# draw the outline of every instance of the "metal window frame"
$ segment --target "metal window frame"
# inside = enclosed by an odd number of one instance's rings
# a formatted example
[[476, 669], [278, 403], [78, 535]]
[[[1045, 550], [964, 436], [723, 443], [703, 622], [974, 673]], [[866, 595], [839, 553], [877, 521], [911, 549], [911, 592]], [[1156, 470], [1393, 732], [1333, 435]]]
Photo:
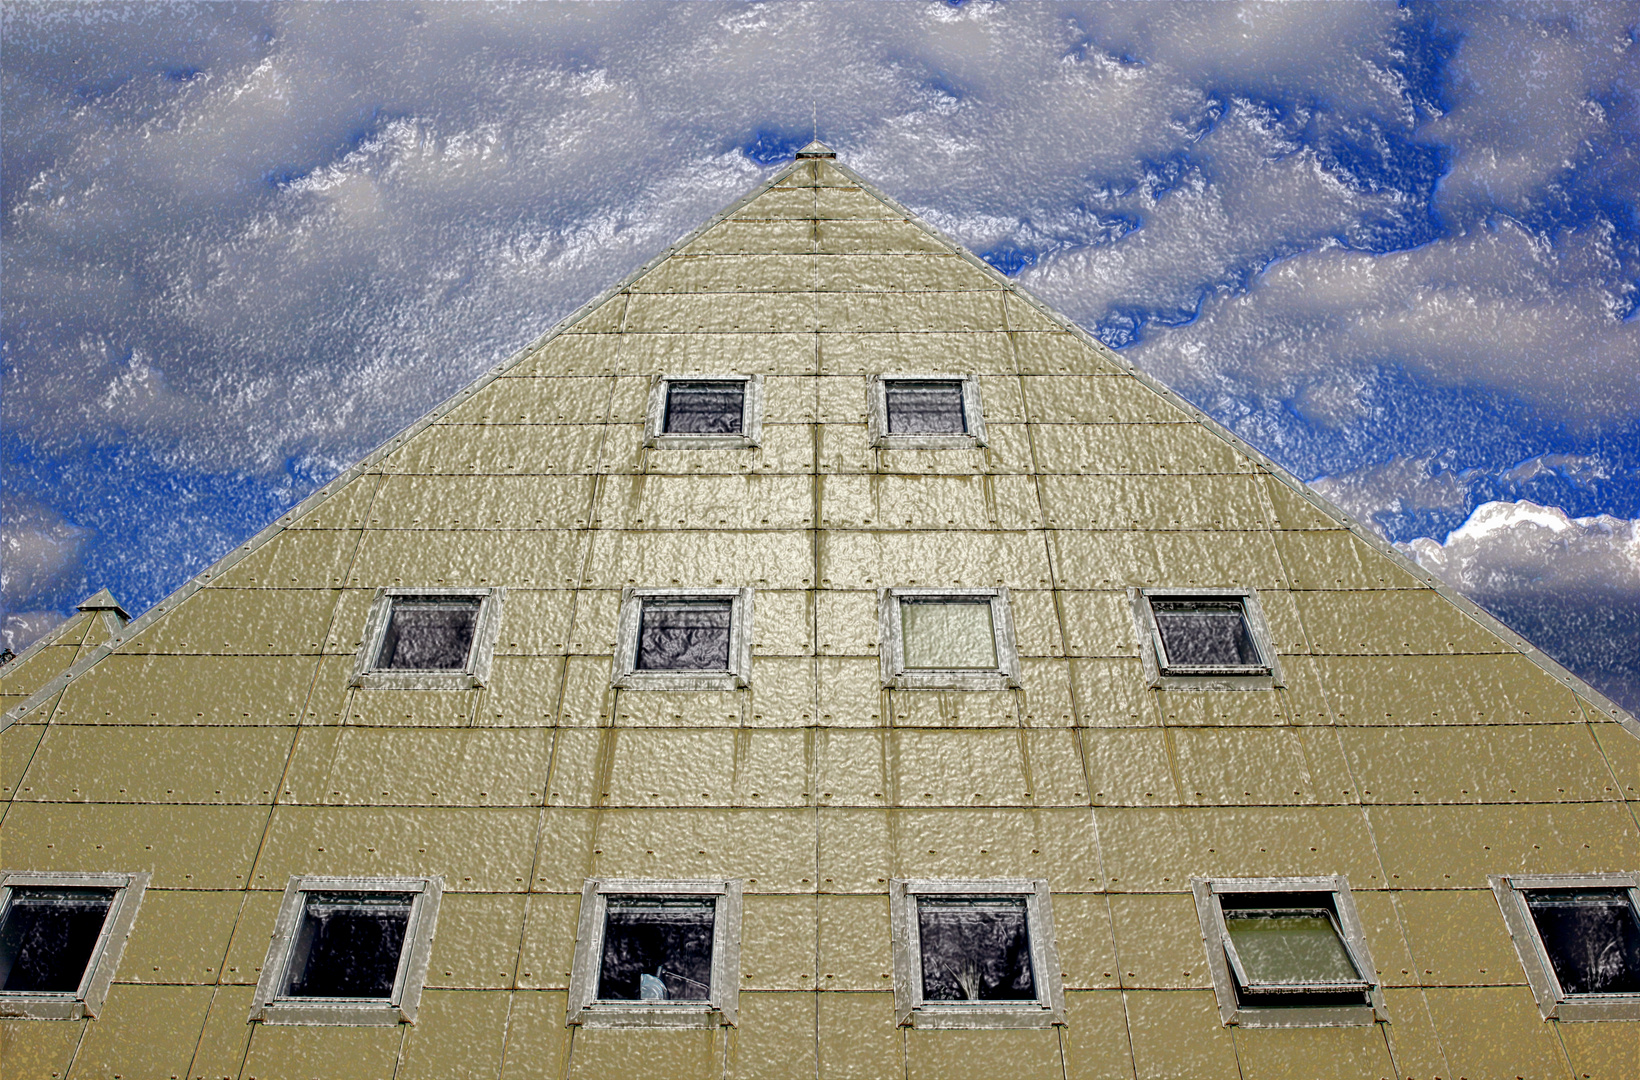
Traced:
[[[1388, 1020], [1382, 990], [1345, 875], [1303, 878], [1192, 878], [1192, 889], [1198, 913], [1202, 938], [1223, 1025], [1245, 1027], [1322, 1027], [1366, 1025]], [[1237, 1000], [1237, 977], [1231, 962], [1233, 951], [1220, 899], [1223, 894], [1244, 894], [1326, 893], [1332, 895], [1335, 924], [1350, 960], [1361, 977], [1366, 1003], [1329, 1006], [1278, 1006], [1246, 1005]]]
[[[426, 978], [443, 889], [442, 876], [406, 877], [347, 877], [292, 875], [286, 886], [248, 1020], [279, 1024], [358, 1026], [379, 1026], [414, 1023]], [[288, 982], [290, 959], [306, 897], [309, 892], [416, 893], [406, 930], [393, 990], [387, 999], [320, 999], [287, 997], [281, 990]]]
[[0, 991], [0, 1017], [48, 1020], [75, 1020], [97, 1016], [105, 1000], [152, 874], [148, 872], [119, 873], [0, 871], [0, 918], [9, 907], [13, 887], [46, 887], [114, 889], [114, 896], [80, 982], [74, 991], [55, 993]]
[[[646, 407], [645, 447], [669, 449], [750, 448], [760, 447], [763, 412], [763, 376], [759, 374], [666, 374], [653, 377]], [[739, 434], [668, 433], [663, 430], [669, 385], [675, 382], [739, 382], [744, 384], [742, 430]]]
[[1493, 875], [1488, 878], [1543, 1019], [1574, 1022], [1640, 1020], [1640, 994], [1567, 994], [1561, 987], [1535, 922], [1527, 906], [1525, 892], [1588, 889], [1627, 889], [1630, 902], [1640, 913], [1640, 873], [1610, 873], [1563, 875]]
[[[868, 386], [868, 433], [870, 446], [881, 449], [938, 449], [983, 447], [988, 444], [977, 377], [972, 375], [945, 373], [926, 374], [906, 373], [885, 373], [873, 375]], [[886, 399], [886, 383], [899, 381], [918, 382], [957, 382], [961, 385], [965, 430], [963, 434], [898, 434], [889, 432]]]
[[[482, 687], [489, 681], [493, 654], [499, 631], [502, 607], [506, 591], [505, 587], [388, 587], [375, 590], [349, 686], [367, 689], [460, 690]], [[380, 669], [375, 667], [389, 624], [392, 609], [396, 600], [424, 598], [478, 598], [480, 604], [467, 664], [462, 669], [434, 670]]]
[[[623, 588], [611, 684], [620, 689], [681, 691], [741, 689], [750, 684], [753, 599], [752, 587], [711, 587]], [[728, 670], [723, 672], [693, 671], [639, 670], [636, 665], [643, 602], [651, 600], [725, 600], [731, 601], [731, 613]]]
[[[1138, 637], [1144, 673], [1148, 687], [1167, 690], [1258, 690], [1278, 688], [1284, 686], [1279, 661], [1257, 591], [1250, 587], [1164, 587], [1142, 588], [1129, 587], [1127, 591]], [[1263, 663], [1256, 665], [1172, 665], [1167, 663], [1165, 650], [1151, 603], [1152, 599], [1217, 601], [1240, 600], [1246, 626]]]
[[[738, 1025], [742, 907], [742, 881], [735, 879], [629, 879], [591, 878], [584, 881], [568, 997], [566, 1026], [634, 1028], [710, 1028]], [[647, 1004], [624, 1001], [601, 1001], [596, 998], [601, 966], [609, 896], [715, 897], [710, 993], [705, 1003]]]
[[[879, 630], [881, 679], [884, 687], [895, 689], [999, 690], [1018, 687], [1020, 683], [1020, 665], [1011, 613], [1010, 592], [1007, 587], [970, 588], [886, 587], [879, 589]], [[910, 669], [906, 668], [901, 599], [971, 602], [982, 598], [989, 600], [998, 665], [991, 669]]]
[[[1049, 883], [1043, 879], [893, 879], [889, 882], [896, 1019], [898, 1026], [933, 1029], [1007, 1029], [1048, 1027], [1066, 1024], [1064, 995], [1056, 947]], [[1038, 997], [1033, 1001], [963, 1004], [924, 1002], [918, 898], [926, 896], [1017, 896], [1025, 898], [1031, 959]]]

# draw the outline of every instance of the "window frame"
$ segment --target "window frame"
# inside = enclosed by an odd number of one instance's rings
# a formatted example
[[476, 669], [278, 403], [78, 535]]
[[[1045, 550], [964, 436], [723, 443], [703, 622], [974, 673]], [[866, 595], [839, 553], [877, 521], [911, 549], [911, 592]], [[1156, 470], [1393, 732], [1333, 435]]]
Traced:
[[[634, 1028], [710, 1028], [738, 1025], [743, 884], [739, 879], [641, 879], [589, 878], [584, 881], [569, 990], [566, 1026]], [[647, 1005], [627, 1002], [602, 1002], [597, 999], [609, 896], [715, 897], [710, 993], [707, 1002]]]
[[[248, 1018], [253, 1023], [343, 1026], [381, 1026], [415, 1022], [427, 974], [443, 890], [443, 878], [437, 875], [412, 877], [351, 877], [292, 875], [285, 890]], [[406, 930], [393, 991], [387, 999], [312, 999], [286, 997], [281, 988], [287, 984], [292, 951], [309, 892], [416, 893]]]
[[1543, 1020], [1578, 1022], [1640, 1019], [1640, 994], [1567, 994], [1561, 987], [1535, 921], [1528, 908], [1525, 893], [1535, 891], [1594, 889], [1627, 889], [1630, 903], [1640, 915], [1640, 872], [1557, 875], [1490, 875], [1489, 881]]
[[[873, 375], [868, 386], [868, 433], [870, 445], [878, 449], [931, 449], [982, 448], [988, 444], [977, 376], [947, 373], [926, 374], [906, 373], [883, 373]], [[915, 434], [891, 433], [888, 426], [886, 384], [899, 381], [914, 382], [958, 382], [961, 386], [965, 432], [940, 434], [928, 433]]]
[[[645, 446], [650, 448], [673, 449], [749, 448], [760, 447], [763, 412], [763, 376], [758, 374], [664, 374], [655, 376], [652, 381], [645, 414]], [[663, 431], [669, 386], [676, 382], [738, 382], [744, 384], [741, 433], [670, 433]]]
[[[1148, 687], [1167, 690], [1265, 690], [1284, 687], [1279, 660], [1257, 590], [1250, 587], [1128, 587], [1128, 593], [1140, 647], [1141, 660]], [[1263, 664], [1250, 666], [1172, 665], [1165, 663], [1165, 649], [1151, 602], [1155, 599], [1165, 600], [1240, 601], [1246, 627]]]
[[0, 871], [0, 915], [8, 908], [13, 887], [81, 888], [112, 889], [115, 894], [79, 984], [73, 992], [40, 992], [0, 991], [0, 1017], [48, 1020], [75, 1020], [97, 1017], [105, 1001], [152, 874], [148, 873], [42, 872], [11, 870]]
[[[349, 686], [366, 689], [462, 690], [482, 687], [488, 682], [495, 645], [498, 637], [506, 587], [389, 587], [376, 589], [368, 615]], [[379, 669], [375, 665], [389, 626], [392, 609], [396, 601], [423, 598], [478, 598], [479, 608], [467, 663], [464, 668], [444, 670]]]
[[[742, 689], [750, 685], [753, 605], [753, 587], [714, 586], [694, 588], [623, 588], [611, 684], [619, 689], [677, 691]], [[651, 600], [730, 600], [730, 629], [728, 670], [723, 672], [680, 670], [641, 670], [636, 667], [643, 602]]]
[[[1044, 879], [891, 879], [889, 886], [896, 1026], [926, 1029], [1008, 1029], [1049, 1027], [1066, 1024], [1064, 994], [1055, 939], [1049, 883]], [[917, 900], [923, 896], [1019, 896], [1025, 900], [1031, 959], [1038, 997], [1032, 1002], [1001, 1002], [978, 1005], [925, 1002], [923, 998], [922, 955]]]
[[[1191, 878], [1192, 890], [1196, 904], [1206, 956], [1223, 1025], [1245, 1027], [1329, 1027], [1366, 1025], [1388, 1020], [1381, 984], [1344, 874], [1325, 877], [1293, 878]], [[1367, 1000], [1359, 1004], [1275, 1007], [1243, 1004], [1237, 1000], [1236, 983], [1229, 959], [1230, 941], [1220, 897], [1227, 893], [1241, 895], [1251, 894], [1330, 893], [1338, 929], [1350, 960], [1363, 980]]]
[[[881, 678], [884, 687], [894, 689], [1000, 690], [1020, 686], [1020, 664], [1011, 612], [1011, 592], [1006, 586], [981, 588], [885, 587], [879, 589], [879, 647]], [[993, 669], [910, 669], [906, 668], [901, 599], [970, 602], [980, 598], [989, 598], [997, 664]]]

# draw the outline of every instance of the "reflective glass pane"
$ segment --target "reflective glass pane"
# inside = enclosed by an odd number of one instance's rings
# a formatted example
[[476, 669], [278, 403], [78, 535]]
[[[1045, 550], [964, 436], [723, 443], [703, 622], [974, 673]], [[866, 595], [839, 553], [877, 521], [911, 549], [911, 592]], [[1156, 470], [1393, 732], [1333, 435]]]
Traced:
[[964, 434], [967, 430], [963, 405], [962, 385], [960, 381], [926, 381], [893, 380], [885, 382], [885, 390], [888, 432], [892, 434]]
[[955, 669], [994, 670], [998, 668], [995, 637], [989, 600], [983, 598], [971, 601], [901, 599], [900, 604], [905, 665], [909, 669]]
[[403, 893], [315, 892], [307, 894], [291, 957], [286, 995], [294, 997], [341, 998], [391, 998], [415, 895]]
[[663, 433], [739, 434], [743, 432], [745, 382], [739, 381], [674, 381], [668, 383]]
[[917, 897], [924, 1001], [1006, 1001], [1035, 1000], [1037, 996], [1031, 962], [1026, 901], [1021, 897]]
[[398, 670], [459, 670], [466, 667], [471, 650], [481, 602], [479, 598], [393, 598], [387, 629], [376, 662], [377, 669]]
[[1151, 605], [1169, 667], [1214, 666], [1258, 666], [1262, 663], [1252, 639], [1240, 601], [1208, 601], [1151, 599]]
[[639, 670], [729, 671], [730, 630], [732, 605], [730, 601], [683, 601], [643, 600], [641, 610], [636, 666]]
[[597, 998], [602, 1000], [703, 1002], [710, 999], [712, 950], [716, 904], [713, 898], [626, 896], [608, 898]]
[[1621, 889], [1536, 891], [1526, 894], [1527, 904], [1537, 926], [1557, 978], [1566, 994], [1640, 993], [1640, 922], [1625, 890]]
[[1284, 986], [1309, 986], [1359, 983], [1363, 982], [1328, 912], [1318, 909], [1251, 909], [1224, 912], [1231, 943], [1246, 975], [1249, 989], [1277, 990]]
[[0, 990], [35, 993], [74, 993], [82, 981], [113, 900], [114, 890], [49, 887], [14, 887], [0, 927]]

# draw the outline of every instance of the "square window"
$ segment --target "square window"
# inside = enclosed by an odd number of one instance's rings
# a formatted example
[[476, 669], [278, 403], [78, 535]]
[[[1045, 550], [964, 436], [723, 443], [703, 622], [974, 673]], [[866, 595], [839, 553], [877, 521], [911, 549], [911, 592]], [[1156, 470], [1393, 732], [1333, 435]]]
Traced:
[[895, 990], [899, 1024], [920, 1027], [1039, 1027], [1063, 1022], [1063, 999], [1053, 938], [1051, 908], [1046, 881], [895, 881], [891, 882], [891, 916], [896, 938]]
[[366, 623], [364, 638], [357, 656], [352, 683], [356, 687], [410, 689], [469, 689], [486, 683], [497, 632], [505, 589], [378, 589]]
[[876, 447], [915, 449], [968, 448], [985, 445], [985, 433], [977, 380], [963, 375], [938, 374], [934, 375], [886, 375], [875, 377], [870, 384], [868, 422], [871, 444]]
[[53, 874], [0, 872], [0, 1016], [71, 1020], [97, 1014], [106, 995], [149, 877], [144, 874]]
[[880, 590], [880, 654], [884, 686], [902, 689], [1001, 689], [1017, 685], [1019, 669], [1007, 589], [947, 589], [891, 588]]
[[1280, 685], [1276, 658], [1257, 595], [1252, 589], [1129, 589], [1148, 685], [1165, 689], [1265, 689]]
[[1543, 1017], [1565, 1021], [1640, 1019], [1640, 874], [1608, 874], [1600, 875], [1524, 876], [1495, 877], [1490, 880]]
[[645, 446], [664, 448], [746, 448], [760, 445], [762, 402], [762, 376], [722, 375], [660, 376], [653, 382], [648, 406]]
[[1339, 878], [1195, 880], [1193, 886], [1223, 1023], [1249, 1026], [1322, 1026], [1371, 1023], [1383, 1017], [1381, 996], [1346, 882]]
[[750, 624], [752, 609], [752, 589], [718, 588], [695, 589], [628, 589], [624, 594], [614, 662], [613, 684], [622, 688], [679, 690], [740, 688], [748, 684], [750, 668]]
[[636, 881], [593, 879], [584, 888], [579, 931], [571, 981], [568, 1023], [598, 1026], [712, 1026], [737, 1023], [741, 887], [738, 881]]
[[376, 1025], [415, 1020], [442, 893], [441, 878], [382, 879], [294, 877], [285, 892], [250, 1018], [275, 1023]]

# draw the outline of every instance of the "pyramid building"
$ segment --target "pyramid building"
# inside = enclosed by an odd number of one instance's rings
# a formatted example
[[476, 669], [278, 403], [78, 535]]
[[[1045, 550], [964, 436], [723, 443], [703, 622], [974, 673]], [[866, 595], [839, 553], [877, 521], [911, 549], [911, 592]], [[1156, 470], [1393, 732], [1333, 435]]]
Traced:
[[787, 1078], [1626, 1078], [1640, 1077], [1640, 725], [1220, 427], [812, 145], [773, 179], [401, 434], [134, 622], [106, 595], [0, 671], [0, 1072], [7, 1079]]

